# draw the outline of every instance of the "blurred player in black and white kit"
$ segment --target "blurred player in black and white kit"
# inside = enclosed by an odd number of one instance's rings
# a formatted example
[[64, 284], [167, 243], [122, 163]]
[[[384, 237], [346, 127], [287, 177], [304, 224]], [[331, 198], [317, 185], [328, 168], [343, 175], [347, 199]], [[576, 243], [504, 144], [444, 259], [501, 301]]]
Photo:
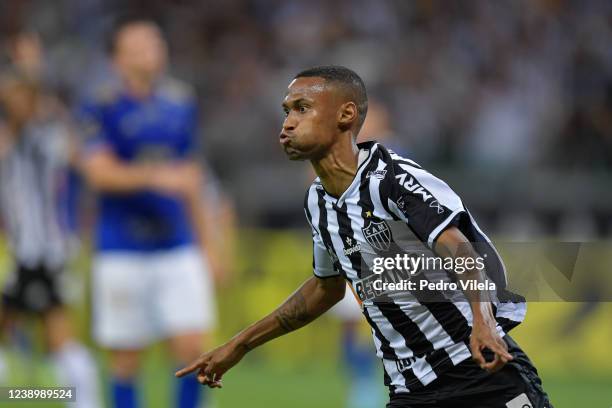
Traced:
[[[506, 408], [551, 407], [536, 370], [525, 354], [507, 333], [524, 319], [526, 305], [520, 300], [502, 296], [505, 283], [505, 269], [492, 244], [480, 229], [459, 197], [442, 181], [421, 168], [418, 164], [402, 157], [374, 141], [357, 144], [356, 139], [367, 112], [367, 97], [364, 83], [357, 74], [345, 67], [329, 66], [309, 69], [298, 74], [289, 85], [282, 107], [286, 115], [279, 141], [291, 160], [309, 160], [318, 176], [306, 194], [304, 209], [313, 234], [313, 276], [271, 314], [242, 331], [225, 344], [205, 354], [176, 374], [182, 376], [195, 371], [200, 383], [220, 388], [223, 375], [249, 351], [277, 337], [302, 327], [317, 318], [344, 297], [346, 280], [360, 298], [364, 317], [370, 325], [377, 354], [383, 362], [385, 383], [390, 391], [389, 408], [437, 407]], [[447, 292], [432, 290], [422, 294], [411, 291], [395, 296], [370, 297], [366, 280], [372, 275], [371, 262], [392, 247], [401, 247], [405, 242], [414, 243], [424, 255], [453, 259], [487, 257], [486, 268], [471, 267], [452, 277], [461, 281], [492, 279], [502, 288], [498, 295], [474, 290]]]
[[[17, 65], [0, 73], [0, 104], [3, 114], [0, 120], [0, 208], [4, 230], [8, 240], [14, 266], [2, 291], [2, 326], [4, 334], [25, 315], [29, 314], [40, 318], [44, 324], [46, 344], [51, 355], [60, 383], [76, 387], [78, 396], [74, 407], [99, 407], [96, 365], [88, 350], [75, 339], [64, 303], [64, 270], [71, 254], [69, 218], [67, 198], [67, 183], [68, 169], [71, 164], [70, 130], [63, 110], [56, 99], [45, 92], [34, 72]], [[20, 47], [30, 48], [30, 54], [36, 53], [37, 43], [36, 36], [25, 35], [18, 39]]]

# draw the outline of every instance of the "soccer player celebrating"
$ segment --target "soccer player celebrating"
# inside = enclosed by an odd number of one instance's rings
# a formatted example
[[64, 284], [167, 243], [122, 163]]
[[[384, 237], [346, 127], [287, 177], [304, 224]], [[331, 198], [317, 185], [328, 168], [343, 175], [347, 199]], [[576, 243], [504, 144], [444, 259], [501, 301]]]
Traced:
[[[490, 241], [482, 232], [458, 196], [443, 182], [412, 161], [401, 157], [376, 142], [356, 144], [356, 137], [367, 113], [367, 97], [365, 87], [359, 76], [347, 68], [332, 66], [313, 68], [299, 73], [290, 84], [282, 106], [286, 115], [280, 135], [280, 143], [290, 160], [309, 160], [318, 176], [308, 191], [305, 200], [305, 212], [313, 231], [314, 254], [314, 275], [272, 313], [244, 330], [223, 345], [201, 356], [176, 374], [180, 377], [196, 371], [198, 381], [211, 387], [221, 387], [223, 374], [240, 361], [247, 352], [275, 338], [309, 324], [345, 296], [345, 278], [356, 292], [363, 294], [362, 280], [370, 273], [367, 266], [373, 258], [394, 245], [419, 240], [423, 249], [443, 258], [486, 258], [486, 273], [503, 287], [504, 268]], [[406, 301], [404, 296], [374, 297], [361, 296], [364, 317], [371, 326], [377, 353], [383, 362], [385, 383], [390, 391], [389, 407], [551, 407], [536, 370], [527, 357], [506, 332], [524, 319], [525, 303], [488, 301], [488, 293], [471, 290], [463, 292], [464, 302], [444, 301], [444, 293], [432, 291], [428, 293], [434, 301], [419, 301], [418, 294]], [[483, 280], [484, 270], [474, 267], [458, 275], [458, 279]]]
[[[150, 20], [122, 19], [112, 32], [111, 47], [112, 61], [117, 74], [116, 81], [99, 88], [81, 110], [83, 130], [86, 139], [83, 166], [85, 177], [99, 196], [96, 238], [97, 252], [93, 262], [94, 335], [99, 344], [110, 350], [113, 406], [130, 408], [139, 405], [135, 386], [141, 352], [148, 344], [159, 339], [167, 340], [170, 352], [179, 365], [196, 357], [214, 320], [213, 292], [204, 251], [208, 225], [202, 188], [203, 174], [193, 157], [197, 124], [195, 96], [190, 87], [163, 74], [167, 58], [167, 47], [159, 27]], [[176, 406], [182, 408], [198, 406], [200, 385], [192, 378], [179, 381]], [[190, 300], [190, 310], [183, 310], [182, 301], [187, 295]]]

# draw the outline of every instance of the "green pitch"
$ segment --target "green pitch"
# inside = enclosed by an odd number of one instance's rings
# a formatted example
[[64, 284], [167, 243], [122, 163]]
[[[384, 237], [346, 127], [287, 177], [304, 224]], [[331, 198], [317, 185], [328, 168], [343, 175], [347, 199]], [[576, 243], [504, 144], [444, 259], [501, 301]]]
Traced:
[[[214, 408], [250, 407], [255, 408], [294, 407], [343, 408], [348, 390], [347, 377], [340, 367], [340, 323], [331, 317], [326, 316], [311, 325], [254, 351], [224, 377], [224, 389], [209, 391]], [[612, 360], [608, 352], [612, 335], [612, 303], [603, 303], [571, 333], [561, 337], [559, 329], [580, 305], [576, 303], [531, 303], [525, 322], [511, 333], [535, 363], [556, 408], [608, 408], [612, 406]], [[216, 335], [216, 343], [228, 338], [244, 326], [262, 316], [276, 306], [302, 281], [311, 274], [311, 244], [308, 234], [292, 231], [280, 232], [242, 231], [237, 270], [231, 284], [219, 292], [220, 331]], [[142, 388], [144, 396], [143, 407], [171, 407], [174, 366], [165, 359], [159, 347], [155, 347], [144, 357]], [[49, 363], [42, 357], [40, 341], [33, 341], [38, 352], [32, 358], [9, 349], [9, 385], [56, 385]], [[73, 270], [72, 282], [80, 295], [73, 310], [81, 338], [89, 339], [90, 315], [87, 296], [88, 255], [84, 254]], [[0, 249], [0, 284], [8, 266], [7, 254]], [[54, 408], [62, 405], [20, 403], [17, 407]], [[102, 373], [105, 369], [105, 356], [101, 351], [98, 355]], [[369, 330], [364, 327], [364, 341], [369, 341]], [[41, 332], [34, 329], [34, 338], [40, 339]], [[382, 374], [375, 379], [382, 385]]]
[[[249, 357], [227, 375], [224, 380], [224, 389], [208, 390], [208, 396], [216, 408], [233, 408], [237, 407], [268, 408], [277, 407], [310, 408], [314, 406], [325, 408], [339, 408], [344, 406], [347, 387], [346, 375], [336, 366], [320, 363], [302, 367], [282, 367], [259, 361], [256, 354]], [[560, 376], [544, 371], [542, 375], [547, 390], [551, 396], [556, 408], [575, 408], [579, 407], [600, 408], [608, 408], [612, 400], [612, 377], [590, 377], [584, 374], [573, 376]], [[172, 392], [172, 367], [164, 360], [159, 349], [155, 348], [148, 354], [143, 367], [142, 387], [144, 395], [143, 407], [171, 407], [173, 399]], [[28, 370], [23, 357], [14, 354], [10, 356], [11, 384], [28, 384], [53, 385], [52, 375], [49, 365], [39, 358], [30, 361], [32, 370]], [[39, 408], [40, 404], [19, 403], [19, 407]], [[44, 404], [46, 408], [63, 407], [59, 404]]]

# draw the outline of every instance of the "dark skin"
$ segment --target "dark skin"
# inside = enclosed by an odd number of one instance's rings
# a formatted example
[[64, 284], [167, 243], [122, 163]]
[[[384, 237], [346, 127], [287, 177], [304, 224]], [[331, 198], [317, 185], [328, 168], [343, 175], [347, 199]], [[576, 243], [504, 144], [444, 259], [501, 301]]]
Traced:
[[[323, 78], [308, 77], [294, 79], [290, 84], [282, 105], [286, 115], [280, 135], [279, 141], [290, 160], [309, 160], [327, 192], [337, 198], [348, 188], [356, 174], [358, 163], [358, 150], [355, 139], [361, 125], [357, 105], [342, 86], [326, 82]], [[273, 339], [300, 328], [315, 320], [343, 298], [345, 293], [345, 281], [340, 277], [321, 279], [314, 276], [307, 280], [282, 304], [270, 314], [247, 328], [219, 347], [202, 355], [186, 367], [176, 372], [176, 376], [181, 377], [196, 371], [198, 382], [213, 388], [220, 388], [222, 376], [242, 359], [246, 353]], [[473, 358], [482, 368], [492, 372], [500, 369], [504, 364], [512, 359], [506, 345], [497, 332], [490, 302], [479, 292], [467, 293], [474, 317], [470, 344]], [[443, 232], [436, 242], [435, 251], [440, 256], [460, 257], [477, 255], [466, 237], [455, 227], [450, 227]], [[474, 268], [465, 272], [459, 279], [474, 279], [483, 280], [483, 272]], [[486, 347], [495, 353], [494, 361], [486, 362], [480, 352]]]

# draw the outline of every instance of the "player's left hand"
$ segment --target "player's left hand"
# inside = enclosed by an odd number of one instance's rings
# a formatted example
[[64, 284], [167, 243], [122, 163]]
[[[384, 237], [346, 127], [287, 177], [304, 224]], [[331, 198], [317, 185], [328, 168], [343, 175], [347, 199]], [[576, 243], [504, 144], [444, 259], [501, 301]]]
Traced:
[[[470, 339], [470, 347], [473, 359], [481, 368], [491, 372], [495, 372], [499, 370], [509, 361], [513, 359], [512, 355], [508, 351], [507, 345], [498, 333], [494, 323], [474, 321], [472, 332]], [[494, 360], [487, 362], [482, 353], [482, 349], [488, 349], [494, 353]]]

